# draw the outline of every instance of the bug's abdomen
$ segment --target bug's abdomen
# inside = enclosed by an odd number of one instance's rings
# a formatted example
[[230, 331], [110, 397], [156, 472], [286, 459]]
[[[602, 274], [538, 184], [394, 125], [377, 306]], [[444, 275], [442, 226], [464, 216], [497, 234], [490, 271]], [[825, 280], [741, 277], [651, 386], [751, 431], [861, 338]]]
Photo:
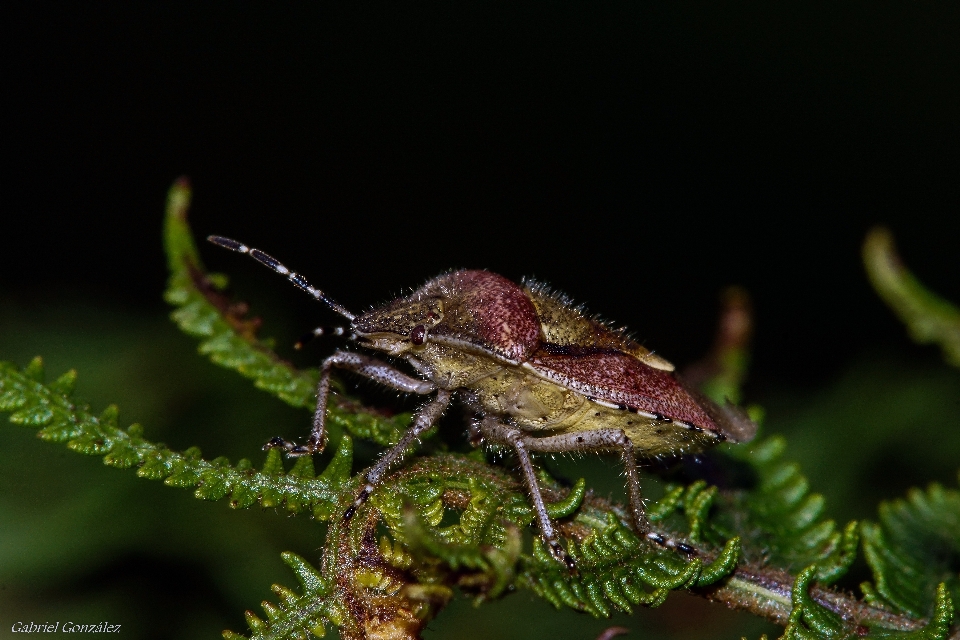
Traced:
[[576, 414], [586, 401], [582, 395], [539, 377], [528, 374], [518, 367], [507, 366], [477, 381], [470, 387], [476, 392], [483, 409], [489, 413], [509, 418], [519, 427], [528, 431], [550, 430]]
[[638, 456], [649, 457], [699, 452], [718, 443], [721, 439], [719, 435], [712, 431], [702, 429], [691, 424], [664, 418], [651, 417], [631, 411], [605, 406], [592, 401], [586, 401], [578, 411], [554, 427], [556, 434], [572, 434], [601, 430], [622, 430], [631, 441]]

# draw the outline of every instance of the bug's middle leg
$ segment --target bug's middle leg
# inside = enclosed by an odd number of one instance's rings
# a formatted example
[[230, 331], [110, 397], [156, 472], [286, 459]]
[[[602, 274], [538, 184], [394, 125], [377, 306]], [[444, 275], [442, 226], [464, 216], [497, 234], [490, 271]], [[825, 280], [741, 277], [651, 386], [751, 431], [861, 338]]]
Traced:
[[572, 560], [561, 546], [546, 508], [535, 472], [527, 450], [526, 444], [528, 440], [519, 429], [507, 425], [491, 416], [487, 416], [479, 423], [479, 430], [483, 437], [491, 442], [511, 446], [516, 452], [528, 491], [540, 527], [541, 535], [551, 554], [556, 559], [565, 563], [568, 567], [573, 568]]
[[316, 408], [313, 421], [313, 426], [307, 444], [297, 445], [278, 437], [274, 438], [264, 446], [265, 449], [274, 448], [283, 448], [292, 457], [321, 452], [326, 444], [326, 410], [330, 389], [330, 379], [333, 368], [345, 369], [361, 375], [390, 388], [409, 393], [427, 394], [436, 390], [436, 386], [431, 382], [409, 376], [390, 365], [367, 355], [345, 351], [337, 351], [323, 362], [316, 395]]

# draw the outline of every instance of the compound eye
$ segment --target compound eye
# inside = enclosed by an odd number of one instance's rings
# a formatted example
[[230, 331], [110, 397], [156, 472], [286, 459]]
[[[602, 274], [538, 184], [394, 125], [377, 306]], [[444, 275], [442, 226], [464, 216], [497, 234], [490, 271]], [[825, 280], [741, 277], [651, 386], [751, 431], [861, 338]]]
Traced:
[[411, 332], [410, 336], [411, 338], [411, 342], [415, 345], [422, 345], [425, 339], [426, 335], [426, 328], [422, 325], [416, 325]]

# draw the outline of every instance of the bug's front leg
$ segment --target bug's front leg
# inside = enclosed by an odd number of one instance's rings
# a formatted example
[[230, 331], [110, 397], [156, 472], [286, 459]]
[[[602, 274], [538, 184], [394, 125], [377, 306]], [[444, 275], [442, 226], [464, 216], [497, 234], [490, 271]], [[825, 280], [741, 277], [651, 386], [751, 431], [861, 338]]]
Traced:
[[412, 377], [377, 359], [361, 354], [344, 351], [337, 351], [323, 362], [316, 394], [317, 403], [313, 421], [313, 426], [307, 444], [298, 445], [278, 437], [271, 439], [263, 448], [283, 448], [289, 456], [294, 457], [321, 452], [326, 444], [326, 433], [325, 426], [327, 402], [330, 390], [330, 378], [333, 368], [345, 369], [366, 377], [385, 386], [409, 393], [427, 394], [436, 390], [435, 385], [431, 382]]
[[366, 483], [357, 498], [344, 514], [344, 520], [350, 519], [358, 508], [367, 500], [377, 484], [387, 472], [392, 465], [402, 459], [406, 454], [408, 450], [420, 436], [435, 424], [449, 404], [454, 394], [450, 391], [441, 389], [431, 402], [421, 407], [416, 413], [410, 426], [395, 446], [384, 454], [380, 459], [365, 475]]

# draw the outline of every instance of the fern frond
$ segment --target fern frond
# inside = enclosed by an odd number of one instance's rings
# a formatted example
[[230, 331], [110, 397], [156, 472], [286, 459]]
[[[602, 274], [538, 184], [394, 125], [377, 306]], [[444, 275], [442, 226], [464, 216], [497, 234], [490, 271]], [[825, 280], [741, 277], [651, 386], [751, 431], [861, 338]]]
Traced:
[[862, 524], [865, 557], [874, 574], [874, 584], [864, 583], [863, 589], [869, 601], [919, 617], [927, 616], [935, 607], [938, 585], [944, 582], [954, 601], [960, 601], [960, 490], [945, 488], [938, 484], [931, 484], [926, 491], [912, 489], [905, 498], [883, 503], [879, 506], [879, 523], [866, 522]]
[[791, 592], [792, 608], [783, 638], [787, 640], [836, 640], [854, 637], [876, 637], [894, 640], [946, 640], [952, 631], [950, 627], [953, 617], [953, 606], [951, 597], [945, 585], [941, 584], [937, 587], [932, 615], [926, 625], [914, 623], [909, 630], [895, 632], [883, 625], [858, 618], [858, 612], [854, 610], [834, 611], [822, 605], [812, 593], [811, 585], [819, 569], [815, 565], [801, 571], [794, 584]]
[[169, 486], [193, 489], [196, 497], [207, 500], [228, 499], [233, 508], [245, 508], [258, 504], [265, 507], [282, 507], [292, 513], [304, 513], [326, 519], [343, 486], [349, 481], [353, 446], [348, 435], [343, 436], [329, 466], [317, 477], [310, 458], [301, 458], [289, 472], [285, 472], [282, 459], [276, 450], [270, 451], [261, 470], [257, 471], [246, 458], [233, 465], [223, 457], [206, 462], [196, 447], [180, 453], [144, 439], [142, 427], [134, 424], [124, 430], [118, 426], [118, 409], [111, 405], [97, 417], [86, 404], [73, 401], [70, 395], [76, 380], [75, 372], [68, 372], [49, 385], [44, 384], [43, 360], [36, 358], [20, 372], [12, 363], [0, 362], [0, 411], [10, 412], [9, 421], [38, 429], [38, 437], [49, 442], [62, 442], [78, 453], [103, 456], [104, 464], [124, 469], [135, 468], [140, 477], [162, 481]]
[[876, 291], [907, 326], [912, 338], [919, 343], [931, 343], [940, 345], [947, 362], [960, 368], [960, 309], [927, 289], [903, 264], [896, 251], [892, 235], [888, 229], [874, 228], [865, 238], [862, 253], [867, 273]]
[[526, 557], [522, 585], [526, 586], [558, 607], [565, 606], [588, 612], [597, 617], [608, 617], [612, 608], [630, 613], [632, 605], [642, 604], [653, 607], [661, 605], [671, 590], [708, 586], [731, 574], [736, 567], [740, 552], [739, 539], [733, 538], [709, 563], [700, 558], [686, 559], [673, 552], [653, 550], [611, 513], [602, 526], [592, 527], [586, 537], [578, 543], [570, 537], [568, 550], [576, 562], [579, 571], [573, 576], [551, 558], [539, 542], [535, 542], [532, 556]]
[[[283, 560], [297, 575], [301, 589], [300, 593], [278, 584], [272, 585], [272, 590], [279, 600], [279, 605], [268, 602], [262, 603], [266, 620], [260, 618], [250, 611], [245, 612], [246, 621], [252, 633], [250, 640], [306, 640], [311, 635], [318, 637], [325, 637], [327, 621], [340, 621], [343, 616], [333, 595], [332, 586], [322, 577], [320, 572], [301, 557], [291, 552], [281, 554]], [[223, 637], [227, 640], [240, 640], [245, 637], [230, 631], [223, 631]]]
[[[686, 515], [691, 541], [720, 544], [736, 535], [743, 540], [746, 559], [756, 564], [772, 562], [789, 570], [798, 571], [813, 564], [818, 565], [817, 580], [824, 584], [833, 582], [846, 573], [855, 558], [859, 539], [857, 522], [849, 522], [841, 533], [833, 521], [822, 518], [826, 504], [822, 495], [810, 492], [810, 485], [797, 464], [784, 460], [785, 440], [776, 436], [757, 440], [749, 444], [722, 448], [727, 455], [747, 465], [754, 475], [754, 486], [749, 489], [720, 492], [701, 480], [685, 488], [674, 487], [655, 514], [656, 520], [664, 519], [677, 509]], [[744, 291], [733, 287], [724, 293], [718, 332], [710, 352], [685, 375], [699, 383], [702, 390], [719, 403], [739, 397], [747, 362], [747, 348], [751, 333], [750, 300]], [[762, 423], [762, 409], [751, 407], [752, 419]]]
[[[746, 447], [730, 448], [730, 455], [748, 463], [756, 473], [756, 485], [751, 492], [733, 492], [720, 496], [724, 506], [718, 510], [718, 517], [709, 521], [712, 530], [725, 537], [735, 534], [742, 536], [748, 549], [762, 550], [764, 560], [794, 572], [814, 563], [818, 568], [816, 578], [821, 583], [832, 583], [844, 575], [856, 557], [859, 538], [857, 522], [850, 522], [839, 532], [833, 520], [823, 518], [825, 503], [822, 495], [810, 492], [809, 483], [797, 464], [783, 459], [786, 443], [782, 437], [773, 436]], [[762, 558], [750, 557], [756, 562]]]

